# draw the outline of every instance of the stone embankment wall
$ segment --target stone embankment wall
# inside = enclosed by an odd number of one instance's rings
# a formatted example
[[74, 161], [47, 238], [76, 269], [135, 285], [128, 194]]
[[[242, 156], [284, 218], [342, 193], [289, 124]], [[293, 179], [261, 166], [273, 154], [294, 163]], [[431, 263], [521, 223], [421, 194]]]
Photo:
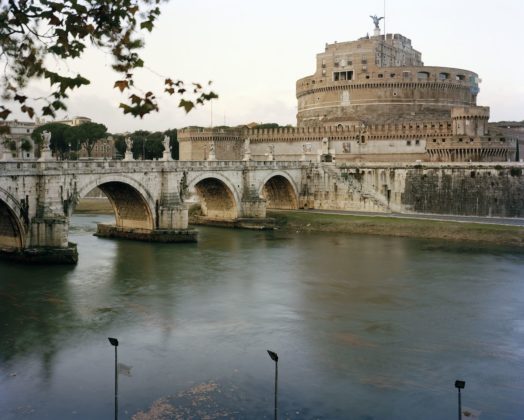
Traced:
[[308, 208], [342, 210], [446, 214], [479, 216], [524, 217], [524, 167], [523, 163], [487, 164], [429, 164], [356, 164], [335, 166], [323, 165], [311, 166], [302, 186], [301, 206]]

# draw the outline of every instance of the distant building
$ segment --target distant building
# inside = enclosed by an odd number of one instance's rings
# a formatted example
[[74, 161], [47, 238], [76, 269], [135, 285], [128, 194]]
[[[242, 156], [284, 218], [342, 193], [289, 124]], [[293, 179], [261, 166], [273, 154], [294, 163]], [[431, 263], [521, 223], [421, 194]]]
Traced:
[[0, 135], [0, 159], [8, 159], [12, 158], [23, 159], [33, 159], [35, 156], [35, 146], [31, 136], [32, 132], [38, 125], [34, 122], [23, 122], [16, 120], [11, 121], [6, 121], [1, 124], [7, 127], [9, 132]]
[[51, 122], [64, 124], [72, 126], [77, 126], [87, 122], [91, 122], [92, 121], [90, 118], [86, 117], [79, 116], [76, 116], [70, 119], [55, 120]]
[[373, 36], [367, 36], [354, 41], [326, 44], [325, 51], [316, 55], [316, 73], [296, 81], [296, 95], [298, 104], [297, 127], [270, 129], [179, 129], [180, 160], [206, 160], [212, 147], [214, 158], [220, 160], [251, 159], [353, 161], [433, 161], [437, 162], [494, 161], [515, 160], [517, 140], [488, 127], [489, 107], [476, 106], [480, 80], [476, 73], [468, 70], [446, 67], [424, 66], [421, 54], [412, 47], [411, 40], [399, 34], [381, 35], [377, 26]]

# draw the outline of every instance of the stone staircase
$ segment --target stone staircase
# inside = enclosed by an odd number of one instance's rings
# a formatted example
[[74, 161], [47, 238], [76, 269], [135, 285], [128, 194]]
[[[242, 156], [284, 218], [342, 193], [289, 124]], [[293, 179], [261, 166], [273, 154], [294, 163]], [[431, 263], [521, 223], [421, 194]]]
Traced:
[[307, 180], [305, 185], [303, 185], [303, 196], [308, 196], [308, 191], [315, 191], [314, 197], [309, 196], [309, 207], [342, 210], [382, 212], [400, 211], [401, 209], [391, 208], [391, 204], [385, 196], [377, 191], [370, 185], [360, 180], [356, 174], [342, 171], [333, 164], [324, 164], [313, 164], [308, 169]]

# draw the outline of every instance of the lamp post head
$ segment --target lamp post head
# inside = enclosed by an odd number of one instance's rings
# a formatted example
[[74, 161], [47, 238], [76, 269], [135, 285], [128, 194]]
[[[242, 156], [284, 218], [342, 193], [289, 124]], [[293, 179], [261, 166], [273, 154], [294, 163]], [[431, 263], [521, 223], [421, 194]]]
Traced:
[[270, 357], [273, 361], [278, 362], [278, 357], [277, 353], [273, 352], [274, 351], [267, 350], [268, 353]]
[[460, 380], [456, 380], [455, 383], [455, 387], [459, 389], [464, 389], [465, 387], [465, 381]]
[[109, 337], [108, 339], [111, 345], [115, 346], [116, 348], [119, 344], [118, 339]]

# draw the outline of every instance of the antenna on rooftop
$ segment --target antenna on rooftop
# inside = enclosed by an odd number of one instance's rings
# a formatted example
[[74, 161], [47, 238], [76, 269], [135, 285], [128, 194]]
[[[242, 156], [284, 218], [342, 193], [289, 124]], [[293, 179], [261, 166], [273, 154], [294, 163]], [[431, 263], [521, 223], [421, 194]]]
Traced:
[[387, 33], [386, 30], [386, 0], [384, 0], [383, 3], [383, 10], [384, 21], [383, 23], [385, 40], [386, 38]]

